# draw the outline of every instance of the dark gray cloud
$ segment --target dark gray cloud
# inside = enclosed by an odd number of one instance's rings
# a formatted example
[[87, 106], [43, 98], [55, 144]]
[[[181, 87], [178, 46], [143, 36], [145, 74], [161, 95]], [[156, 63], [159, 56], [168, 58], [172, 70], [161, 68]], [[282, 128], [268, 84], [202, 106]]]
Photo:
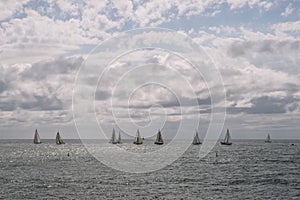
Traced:
[[2, 98], [0, 98], [0, 110], [3, 111], [12, 111], [16, 109], [17, 107], [16, 101], [14, 100], [6, 101], [8, 100], [2, 100]]
[[111, 93], [107, 91], [101, 90], [97, 90], [95, 94], [95, 100], [106, 100], [110, 98], [111, 97]]
[[70, 57], [66, 58], [62, 57], [58, 57], [58, 58], [52, 60], [44, 61], [32, 64], [32, 66], [24, 71], [21, 75], [22, 78], [32, 79], [39, 80], [44, 79], [48, 76], [50, 75], [54, 75], [69, 74], [74, 73], [78, 70], [80, 66], [83, 61], [83, 57]]
[[[130, 103], [129, 108], [144, 109], [148, 109], [152, 107], [153, 106], [159, 105], [165, 108], [180, 107], [189, 107], [207, 105], [211, 105], [211, 98], [207, 97], [209, 98], [200, 99], [202, 98], [191, 98], [183, 97], [179, 99], [175, 98], [174, 98], [163, 100], [159, 100], [155, 102], [150, 103], [152, 102], [145, 103], [145, 102], [138, 104], [140, 103], [131, 104]], [[125, 107], [128, 105], [124, 106]]]
[[285, 97], [281, 98], [278, 98], [266, 96], [262, 96], [262, 97], [252, 99], [250, 102], [253, 105], [250, 107], [238, 107], [232, 106], [227, 108], [227, 112], [231, 114], [243, 113], [252, 114], [283, 114], [289, 112], [295, 111], [295, 110], [299, 109], [298, 104], [295, 102], [300, 102], [300, 100], [290, 96]]
[[[51, 110], [60, 110], [64, 109], [63, 102], [55, 96], [49, 96], [51, 97], [45, 96], [35, 96], [34, 94], [32, 101], [27, 101], [20, 103], [19, 107], [26, 110], [42, 110], [46, 111]], [[31, 97], [30, 99], [32, 99]]]
[[66, 108], [63, 101], [59, 99], [55, 96], [41, 96], [25, 94], [26, 93], [23, 94], [18, 96], [18, 99], [14, 100], [10, 99], [11, 100], [5, 99], [1, 99], [0, 97], [0, 110], [3, 111], [13, 111], [20, 108], [26, 110], [41, 111], [58, 110], [62, 110]]
[[70, 108], [71, 95], [72, 88], [75, 77], [75, 73], [84, 59], [81, 57], [70, 57], [64, 58], [60, 57], [52, 60], [42, 61], [31, 65], [27, 64], [22, 65], [0, 66], [0, 110], [5, 111], [13, 111], [17, 109], [40, 111], [62, 110]]
[[300, 51], [300, 41], [296, 40], [287, 40], [283, 41], [269, 40], [260, 40], [256, 41], [245, 41], [235, 42], [231, 44], [228, 48], [227, 52], [229, 56], [235, 57], [244, 56], [247, 54], [253, 54], [253, 52], [262, 53], [282, 53]]
[[8, 88], [7, 84], [4, 82], [0, 80], [0, 94]]

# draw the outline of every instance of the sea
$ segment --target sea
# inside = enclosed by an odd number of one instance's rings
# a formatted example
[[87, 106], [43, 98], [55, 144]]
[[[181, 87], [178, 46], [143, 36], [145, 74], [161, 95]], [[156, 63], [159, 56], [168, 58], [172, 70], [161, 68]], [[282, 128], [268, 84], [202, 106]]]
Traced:
[[[0, 199], [286, 199], [300, 199], [300, 140], [289, 141], [285, 140], [269, 143], [259, 140], [234, 140], [232, 146], [225, 146], [217, 143], [209, 154], [203, 158], [198, 158], [200, 146], [190, 146], [184, 154], [171, 164], [159, 170], [146, 173], [130, 173], [116, 170], [105, 165], [88, 152], [80, 140], [66, 140], [64, 145], [56, 145], [53, 140], [44, 140], [42, 144], [36, 145], [32, 144], [32, 140], [0, 140]], [[122, 145], [128, 145], [132, 148], [141, 148], [129, 142]], [[159, 148], [152, 143], [143, 144], [153, 148]]]

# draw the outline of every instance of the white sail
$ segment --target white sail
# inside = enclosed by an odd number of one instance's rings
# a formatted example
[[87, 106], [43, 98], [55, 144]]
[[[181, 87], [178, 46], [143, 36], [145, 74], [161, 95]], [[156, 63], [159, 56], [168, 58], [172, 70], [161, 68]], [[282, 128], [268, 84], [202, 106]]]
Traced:
[[267, 138], [265, 141], [267, 143], [271, 143], [270, 133], [269, 135], [268, 133]]
[[41, 143], [39, 135], [37, 129], [35, 131], [33, 143], [36, 144], [40, 144]]
[[193, 145], [197, 145], [201, 144], [200, 138], [199, 137], [198, 132], [197, 130], [193, 140]]
[[155, 144], [161, 145], [164, 143], [160, 129], [157, 134], [157, 138], [156, 139]]
[[137, 133], [137, 135], [135, 139], [134, 144], [137, 144], [138, 145], [143, 143], [143, 139], [142, 139], [138, 128]]
[[224, 141], [221, 142], [221, 144], [226, 145], [231, 145], [232, 144], [231, 139], [230, 132], [229, 134], [229, 130], [228, 128], [225, 136]]
[[230, 143], [231, 138], [228, 128], [226, 134], [224, 141], [227, 143]]
[[119, 134], [118, 138], [117, 143], [121, 144], [122, 143], [121, 138], [121, 134], [119, 130]]
[[60, 134], [61, 133], [57, 132], [56, 139], [56, 144], [60, 145], [61, 144], [65, 144], [65, 142], [61, 139]]
[[112, 136], [110, 142], [110, 143], [115, 144], [117, 143], [116, 139], [115, 130], [113, 127]]

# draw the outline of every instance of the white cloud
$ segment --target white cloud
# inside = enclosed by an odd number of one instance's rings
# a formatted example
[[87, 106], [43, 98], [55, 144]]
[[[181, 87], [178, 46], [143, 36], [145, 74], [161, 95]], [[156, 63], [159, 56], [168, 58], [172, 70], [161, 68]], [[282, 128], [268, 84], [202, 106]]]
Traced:
[[[70, 90], [72, 86], [77, 65], [81, 59], [65, 57], [75, 51], [80, 54], [82, 45], [95, 45], [108, 38], [117, 34], [122, 30], [136, 27], [155, 26], [163, 26], [169, 22], [180, 31], [173, 34], [150, 33], [147, 40], [136, 37], [121, 44], [130, 49], [137, 42], [150, 46], [158, 44], [164, 41], [169, 41], [168, 45], [181, 49], [191, 49], [173, 35], [179, 32], [187, 33], [211, 55], [222, 74], [228, 94], [228, 105], [233, 113], [250, 113], [271, 112], [274, 108], [285, 114], [289, 114], [299, 112], [299, 96], [299, 61], [299, 41], [300, 21], [276, 23], [264, 26], [261, 21], [257, 21], [260, 26], [251, 28], [246, 19], [232, 20], [219, 26], [217, 21], [210, 21], [211, 17], [226, 17], [222, 9], [228, 6], [237, 15], [248, 9], [256, 9], [262, 12], [274, 14], [273, 1], [251, 0], [195, 1], [191, 0], [159, 1], [146, 1], [142, 4], [138, 1], [100, 1], [94, 0], [82, 1], [48, 0], [49, 7], [26, 5], [28, 1], [0, 1], [0, 67], [0, 86], [1, 102], [0, 107], [3, 112], [1, 124], [13, 124], [38, 121], [42, 123], [56, 123], [69, 120]], [[104, 113], [110, 113], [109, 104], [110, 92], [114, 85], [114, 78], [122, 76], [128, 67], [140, 64], [138, 58], [145, 57], [145, 64], [153, 63], [171, 66], [179, 70], [194, 87], [203, 102], [207, 101], [208, 93], [203, 83], [190, 69], [185, 63], [166, 52], [155, 52], [158, 54], [135, 54], [117, 62], [111, 69], [111, 74], [107, 76], [106, 86], [98, 98], [100, 104], [99, 109]], [[166, 92], [155, 88], [143, 88], [136, 93], [132, 102], [132, 116], [143, 116], [148, 109], [149, 105], [156, 104], [164, 105], [166, 112], [171, 114], [173, 120], [178, 120], [179, 110], [173, 97]], [[158, 79], [169, 77], [165, 84], [176, 85], [174, 90], [183, 96], [185, 105], [193, 100], [192, 96], [184, 91], [183, 82], [178, 81], [174, 74], [163, 71], [144, 71], [148, 74], [154, 73]], [[144, 81], [140, 73], [136, 75], [122, 86], [126, 92], [131, 86]], [[93, 89], [92, 83], [99, 77], [94, 74], [85, 77], [86, 90]], [[296, 12], [291, 2], [280, 15], [284, 17], [289, 16]], [[123, 119], [128, 121], [128, 115], [122, 100], [118, 105]], [[184, 115], [193, 117], [196, 111], [194, 107], [185, 106]], [[101, 60], [124, 47], [114, 46], [112, 51], [102, 55]], [[210, 112], [206, 104], [199, 109], [204, 112]], [[196, 56], [191, 52], [183, 52], [184, 56]], [[159, 113], [155, 110], [153, 117], [159, 119]], [[126, 94], [119, 92], [120, 100]], [[102, 115], [103, 120], [113, 122]], [[11, 17], [16, 13], [19, 17]], [[265, 102], [271, 105], [266, 107]], [[207, 23], [202, 20], [209, 19]], [[209, 80], [213, 85], [214, 80]]]
[[30, 1], [28, 0], [11, 1], [9, 0], [1, 0], [0, 3], [0, 21], [8, 19], [12, 17], [17, 11], [22, 10], [22, 6], [28, 2]]
[[273, 3], [271, 1], [259, 0], [226, 0], [226, 1], [230, 6], [231, 9], [238, 9], [244, 7], [246, 5], [247, 5], [251, 8], [258, 6], [258, 7], [263, 9], [268, 10], [273, 6]]
[[[295, 108], [299, 107], [298, 88], [300, 88], [299, 77], [299, 67], [297, 63], [299, 63], [300, 41], [296, 37], [289, 35], [283, 37], [279, 35], [270, 33], [264, 33], [243, 28], [237, 29], [231, 29], [232, 33], [232, 37], [217, 34], [222, 32], [222, 27], [209, 27], [213, 34], [202, 31], [195, 39], [205, 45], [209, 42], [214, 46], [209, 45], [204, 48], [213, 59], [220, 70], [224, 81], [227, 93], [229, 112], [237, 113], [244, 112], [248, 113], [277, 112], [300, 112]], [[269, 101], [270, 106], [262, 110], [261, 106]], [[207, 40], [204, 44], [203, 40], [203, 34]]]
[[279, 23], [272, 25], [272, 29], [276, 31], [274, 32], [279, 36], [288, 36], [288, 32], [300, 32], [300, 21], [294, 21], [290, 22], [287, 22]]
[[222, 33], [225, 34], [233, 34], [237, 32], [236, 28], [228, 26], [224, 26], [222, 25], [220, 26], [214, 26], [207, 28], [212, 31], [213, 31], [218, 34]]
[[281, 13], [282, 16], [286, 17], [290, 15], [294, 12], [293, 4], [291, 3], [289, 3], [287, 7], [286, 7], [284, 12]]

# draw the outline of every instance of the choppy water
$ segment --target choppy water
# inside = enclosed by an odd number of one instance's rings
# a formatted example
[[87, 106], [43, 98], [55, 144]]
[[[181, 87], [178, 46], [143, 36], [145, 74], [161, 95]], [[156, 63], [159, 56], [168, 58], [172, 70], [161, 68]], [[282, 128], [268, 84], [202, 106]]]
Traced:
[[[262, 141], [234, 141], [233, 146], [222, 146], [218, 144], [208, 156], [198, 161], [197, 157], [200, 146], [193, 146], [177, 161], [163, 169], [152, 173], [140, 174], [127, 173], [114, 170], [102, 164], [90, 155], [79, 141], [67, 140], [67, 144], [58, 146], [49, 141], [39, 145], [32, 144], [30, 140], [1, 140], [0, 145], [0, 198], [5, 199], [300, 199], [300, 141], [275, 141], [270, 144], [266, 144]], [[214, 155], [217, 150], [218, 158]], [[70, 153], [69, 158], [66, 153]], [[294, 146], [289, 145], [293, 142]]]

